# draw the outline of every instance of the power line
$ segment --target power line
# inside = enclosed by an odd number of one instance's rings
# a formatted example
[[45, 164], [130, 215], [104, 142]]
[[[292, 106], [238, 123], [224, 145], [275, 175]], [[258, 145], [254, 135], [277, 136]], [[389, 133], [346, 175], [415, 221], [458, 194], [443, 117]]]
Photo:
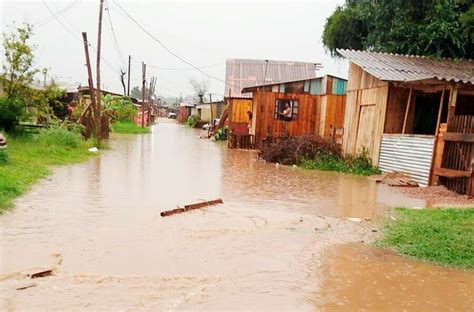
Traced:
[[[57, 15], [60, 12], [55, 12], [49, 7], [45, 1], [46, 0], [42, 0], [42, 2], [46, 8], [47, 8], [57, 21], [61, 24], [64, 29], [68, 32], [76, 39], [80, 42], [82, 43], [82, 39], [72, 31], [59, 19]], [[104, 58], [101, 55], [101, 60], [103, 60], [105, 64], [109, 66], [111, 69], [117, 73], [118, 73], [117, 69], [112, 65]], [[97, 51], [94, 46], [90, 43], [89, 44], [94, 51], [97, 52]]]
[[146, 29], [136, 20], [118, 3], [114, 0], [114, 2], [127, 16], [130, 20], [131, 20], [143, 31], [151, 38], [156, 42], [166, 51], [170, 54], [184, 63], [190, 66], [199, 72], [206, 76], [210, 78], [221, 82], [225, 84], [226, 85], [231, 85], [234, 87], [238, 87], [226, 82], [223, 80], [217, 77], [215, 77], [207, 73], [200, 69], [200, 68], [189, 61], [178, 55], [171, 50], [162, 42], [157, 38], [154, 36]]
[[[38, 21], [31, 25], [37, 29], [47, 24], [51, 21], [55, 19], [55, 13], [54, 13], [49, 16]], [[56, 13], [56, 14], [60, 12], [63, 13], [70, 9], [76, 5], [80, 2], [80, 0], [76, 0], [73, 2], [65, 8], [57, 12]]]
[[127, 63], [123, 57], [123, 56], [120, 49], [113, 26], [109, 8], [109, 4], [107, 0], [106, 2], [107, 6], [105, 9], [105, 10], [107, 13], [109, 24], [111, 30], [114, 43], [117, 50], [117, 52], [120, 58], [125, 65], [127, 65]]
[[[162, 67], [154, 65], [147, 65], [149, 66], [157, 69], [164, 70], [177, 70], [177, 71], [181, 70], [185, 71], [186, 70], [193, 70], [195, 69], [191, 67], [183, 68], [172, 68]], [[202, 66], [198, 66], [198, 68], [202, 69], [205, 68], [209, 68], [217, 66], [223, 64], [225, 64], [225, 62], [220, 62], [216, 63]]]

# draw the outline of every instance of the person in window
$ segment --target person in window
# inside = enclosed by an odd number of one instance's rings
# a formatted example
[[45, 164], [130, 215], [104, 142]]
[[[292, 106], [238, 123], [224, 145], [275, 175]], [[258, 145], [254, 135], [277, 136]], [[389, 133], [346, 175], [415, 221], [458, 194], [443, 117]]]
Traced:
[[285, 109], [280, 113], [279, 113], [283, 120], [287, 121], [291, 121], [292, 119], [292, 111], [291, 106], [288, 102], [286, 103], [285, 104]]

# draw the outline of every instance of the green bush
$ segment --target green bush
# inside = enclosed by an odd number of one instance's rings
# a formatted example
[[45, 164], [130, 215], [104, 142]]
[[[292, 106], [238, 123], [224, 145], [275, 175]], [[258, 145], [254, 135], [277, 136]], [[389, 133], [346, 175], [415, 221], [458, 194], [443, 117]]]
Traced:
[[226, 127], [221, 127], [215, 132], [214, 137], [216, 141], [222, 141], [227, 140], [227, 136], [228, 130]]
[[186, 126], [190, 128], [194, 128], [199, 120], [199, 117], [195, 115], [190, 115], [192, 116], [189, 116], [185, 124]]
[[371, 160], [368, 156], [368, 150], [365, 148], [363, 148], [362, 152], [358, 154], [353, 158], [349, 160], [350, 167], [351, 169], [351, 173], [353, 173], [359, 175], [373, 175], [380, 174], [381, 172], [379, 168], [373, 166]]
[[120, 121], [133, 121], [138, 112], [137, 108], [134, 105], [130, 98], [125, 96], [115, 96], [107, 95], [103, 97], [104, 109], [108, 114], [111, 118], [112, 123]]
[[18, 97], [13, 97], [9, 98], [5, 97], [0, 97], [0, 130], [2, 127], [5, 131], [9, 132], [13, 131], [18, 124], [19, 123], [19, 119], [23, 112], [24, 102]]

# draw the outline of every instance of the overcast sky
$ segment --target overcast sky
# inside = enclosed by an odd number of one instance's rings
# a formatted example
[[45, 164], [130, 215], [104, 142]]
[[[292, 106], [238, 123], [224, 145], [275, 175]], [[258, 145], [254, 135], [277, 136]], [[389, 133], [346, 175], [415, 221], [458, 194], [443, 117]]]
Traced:
[[[224, 84], [220, 81], [209, 78], [172, 55], [143, 31], [120, 9], [119, 5], [146, 30], [174, 53], [195, 65], [211, 76], [225, 80], [225, 58], [243, 58], [313, 62], [322, 63], [324, 67], [317, 75], [331, 74], [347, 78], [347, 62], [333, 59], [323, 48], [321, 36], [326, 19], [343, 0], [335, 1], [289, 2], [232, 2], [228, 1], [212, 2], [191, 1], [183, 2], [106, 0], [104, 16], [102, 56], [102, 84], [107, 90], [121, 92], [122, 88], [119, 78], [119, 68], [126, 69], [128, 54], [132, 55], [131, 85], [141, 85], [141, 61], [147, 64], [147, 77], [157, 76], [157, 94], [167, 96], [179, 96], [194, 93], [189, 83], [189, 78], [209, 80], [212, 92], [218, 97], [224, 93]], [[63, 1], [15, 1], [1, 0], [2, 32], [12, 31], [11, 25], [26, 21], [34, 25], [34, 42], [36, 46], [36, 67], [49, 68], [51, 76], [59, 81], [87, 83], [84, 52], [81, 32], [86, 31], [93, 46], [97, 46], [97, 21], [100, 1], [73, 0]], [[95, 50], [91, 51], [95, 82]], [[117, 46], [114, 42], [110, 25], [114, 28]]]

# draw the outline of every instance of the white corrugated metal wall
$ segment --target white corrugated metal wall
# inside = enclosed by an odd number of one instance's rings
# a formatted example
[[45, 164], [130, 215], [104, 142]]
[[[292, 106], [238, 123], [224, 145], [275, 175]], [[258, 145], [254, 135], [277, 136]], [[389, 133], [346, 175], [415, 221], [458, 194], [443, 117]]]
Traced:
[[397, 135], [384, 135], [382, 139], [379, 162], [379, 168], [384, 172], [391, 172], [395, 171], [404, 173], [416, 181], [422, 186], [427, 186], [429, 182], [432, 159], [434, 148], [435, 136]]

